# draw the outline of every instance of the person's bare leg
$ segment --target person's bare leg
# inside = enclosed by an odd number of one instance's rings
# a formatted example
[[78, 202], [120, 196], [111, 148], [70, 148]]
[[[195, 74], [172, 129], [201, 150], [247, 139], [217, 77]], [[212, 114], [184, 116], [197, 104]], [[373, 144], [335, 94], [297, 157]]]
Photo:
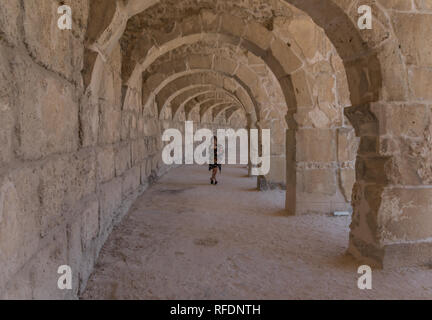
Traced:
[[212, 178], [215, 182], [215, 185], [217, 183], [216, 176], [217, 172], [217, 168], [213, 168], [213, 171]]

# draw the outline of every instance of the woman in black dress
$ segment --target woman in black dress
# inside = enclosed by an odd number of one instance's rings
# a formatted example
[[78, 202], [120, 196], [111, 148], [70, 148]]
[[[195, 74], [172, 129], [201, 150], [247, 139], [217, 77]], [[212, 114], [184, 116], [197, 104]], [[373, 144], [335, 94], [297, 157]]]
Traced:
[[213, 147], [210, 148], [211, 151], [213, 151], [213, 163], [210, 163], [209, 166], [209, 171], [212, 171], [212, 175], [210, 181], [211, 179], [211, 184], [215, 184], [216, 185], [218, 183], [216, 179], [217, 170], [221, 171], [221, 164], [218, 164], [218, 155], [219, 157], [218, 151], [222, 151], [217, 149], [219, 149], [223, 147], [219, 147], [217, 143], [217, 138], [215, 135], [213, 139], [214, 142]]

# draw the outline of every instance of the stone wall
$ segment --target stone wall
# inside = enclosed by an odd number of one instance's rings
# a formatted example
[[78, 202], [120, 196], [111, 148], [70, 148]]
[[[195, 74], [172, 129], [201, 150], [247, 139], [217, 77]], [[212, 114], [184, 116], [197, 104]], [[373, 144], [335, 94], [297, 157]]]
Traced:
[[[121, 61], [120, 45], [116, 47], [103, 65], [103, 74], [98, 92], [85, 91], [81, 74], [88, 17], [88, 1], [72, 1], [73, 29], [61, 31], [57, 26], [59, 0], [6, 0], [0, 6], [0, 240], [0, 298], [51, 298], [56, 299], [73, 298], [84, 288], [100, 250], [113, 227], [127, 211], [132, 202], [156, 179], [166, 171], [160, 157], [162, 127], [156, 114], [150, 110], [143, 110], [140, 98], [122, 105]], [[69, 265], [73, 272], [73, 290], [61, 290], [57, 289], [58, 269], [62, 265]]]

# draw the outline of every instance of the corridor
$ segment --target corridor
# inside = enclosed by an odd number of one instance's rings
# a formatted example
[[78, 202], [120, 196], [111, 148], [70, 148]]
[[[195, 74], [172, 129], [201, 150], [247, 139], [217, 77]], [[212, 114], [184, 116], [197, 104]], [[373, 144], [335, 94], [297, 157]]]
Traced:
[[285, 192], [276, 190], [264, 192], [256, 191], [256, 178], [247, 178], [247, 169], [239, 166], [223, 167], [218, 186], [210, 185], [208, 172], [204, 166], [184, 166], [172, 170], [137, 199], [127, 216], [114, 229], [103, 248], [81, 299], [397, 299], [430, 299], [432, 295], [432, 266], [378, 270], [373, 270], [373, 290], [358, 290], [357, 285], [359, 263], [345, 253], [348, 242], [350, 218], [325, 215], [315, 215], [287, 216], [284, 212]]

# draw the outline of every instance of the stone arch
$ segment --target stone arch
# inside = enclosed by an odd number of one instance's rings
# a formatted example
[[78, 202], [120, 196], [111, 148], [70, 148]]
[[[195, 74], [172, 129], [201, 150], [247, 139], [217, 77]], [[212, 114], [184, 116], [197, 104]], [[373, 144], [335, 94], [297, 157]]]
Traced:
[[[162, 97], [156, 96], [155, 100], [157, 101], [158, 106], [161, 105], [161, 113], [165, 108], [170, 108], [173, 115], [177, 112], [180, 106], [184, 101], [190, 97], [203, 91], [212, 88], [222, 91], [232, 102], [232, 103], [237, 104], [237, 103], [243, 107], [240, 102], [232, 93], [228, 92], [222, 87], [214, 85], [191, 84], [188, 86], [184, 87], [177, 91], [171, 92], [171, 95]], [[168, 94], [168, 91], [163, 93]]]
[[215, 96], [222, 95], [224, 96], [219, 98], [221, 100], [230, 101], [234, 104], [241, 106], [241, 108], [244, 108], [238, 100], [230, 93], [223, 91], [216, 87], [210, 86], [197, 85], [190, 88], [190, 89], [176, 96], [171, 100], [170, 105], [172, 115], [173, 119], [177, 117], [179, 113], [183, 112], [187, 115], [184, 109], [185, 104], [191, 100], [202, 95], [202, 94], [215, 92]]
[[224, 81], [226, 77], [225, 75], [217, 74], [211, 72], [207, 72], [199, 71], [201, 72], [185, 73], [180, 76], [176, 74], [173, 80], [159, 90], [154, 91], [155, 96], [155, 100], [162, 113], [163, 108], [167, 107], [172, 100], [186, 91], [192, 90], [191, 94], [194, 94], [193, 89], [199, 86], [203, 87], [204, 90], [206, 86], [212, 86], [219, 89], [236, 98], [238, 101], [245, 109], [249, 113], [253, 112], [251, 108], [251, 104], [254, 101], [245, 92], [245, 90], [237, 91], [231, 91], [231, 88], [225, 86]]
[[188, 119], [190, 119], [191, 115], [196, 109], [200, 110], [201, 105], [204, 103], [211, 102], [215, 102], [226, 101], [219, 97], [215, 97], [211, 94], [204, 93], [191, 99], [187, 101], [185, 101], [185, 105], [184, 105], [186, 117]]
[[209, 95], [215, 98], [216, 99], [223, 100], [222, 98], [218, 98], [217, 95], [220, 92], [213, 90], [207, 91], [203, 90], [205, 91], [200, 91], [195, 94], [193, 94], [188, 97], [181, 103], [177, 109], [177, 110], [173, 115], [175, 118], [180, 111], [184, 111], [187, 120], [189, 117], [191, 109], [190, 104], [190, 103], [197, 102], [199, 98], [204, 96]]

